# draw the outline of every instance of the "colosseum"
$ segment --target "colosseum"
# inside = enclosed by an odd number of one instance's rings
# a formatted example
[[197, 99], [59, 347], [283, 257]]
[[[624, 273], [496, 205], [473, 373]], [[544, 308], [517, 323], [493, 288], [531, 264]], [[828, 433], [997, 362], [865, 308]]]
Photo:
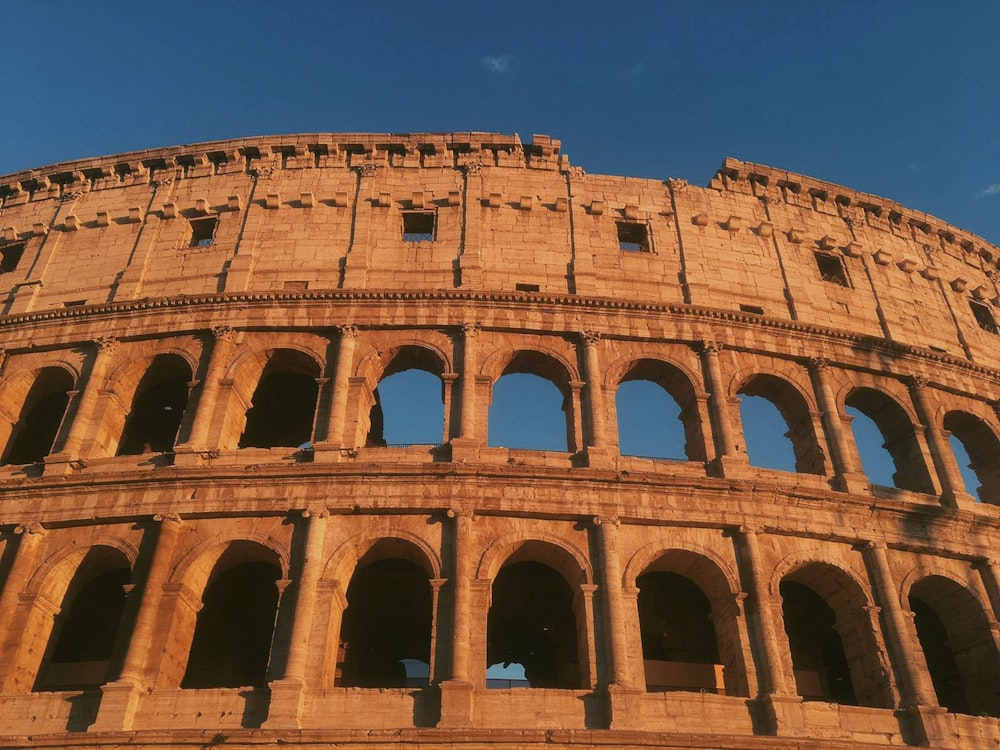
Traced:
[[[885, 199], [758, 164], [727, 159], [708, 184], [586, 174], [547, 136], [456, 134], [312, 134], [222, 141], [64, 163], [0, 177], [0, 448], [0, 748], [342, 747], [351, 750], [398, 748], [812, 749], [920, 746], [958, 750], [1000, 747], [1000, 344], [997, 319], [1000, 250], [977, 236]], [[557, 391], [560, 445], [542, 450], [531, 439], [491, 440], [503, 379], [532, 376]], [[410, 372], [432, 380], [430, 439], [421, 444], [392, 443], [383, 427], [411, 410], [383, 398], [391, 378]], [[628, 448], [633, 421], [618, 418], [621, 391], [638, 383], [663, 397], [645, 405], [652, 423], [674, 424], [680, 446], [645, 457]], [[784, 424], [765, 441], [787, 446], [794, 464], [778, 470], [755, 459], [743, 404], [764, 401]], [[891, 478], [875, 481], [856, 430], [869, 422]]]

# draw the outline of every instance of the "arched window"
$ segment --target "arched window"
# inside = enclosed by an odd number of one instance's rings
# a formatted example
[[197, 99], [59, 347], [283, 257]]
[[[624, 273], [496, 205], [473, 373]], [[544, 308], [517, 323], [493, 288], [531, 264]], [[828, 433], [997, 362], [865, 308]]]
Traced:
[[616, 398], [619, 438], [619, 452], [623, 455], [632, 455], [660, 458], [700, 461], [706, 461], [706, 450], [694, 390], [688, 378], [681, 370], [664, 362], [644, 358], [635, 363], [624, 376], [617, 390]]
[[[872, 484], [882, 484], [891, 470], [891, 485], [903, 489], [932, 494], [934, 488], [909, 416], [899, 404], [882, 392], [867, 387], [853, 390], [846, 400], [847, 414], [852, 418], [852, 427], [865, 472]], [[870, 428], [865, 429], [865, 420], [869, 420], [876, 427], [878, 438], [874, 437]]]
[[798, 692], [804, 699], [883, 708], [891, 705], [891, 698], [867, 613], [868, 601], [863, 591], [853, 579], [832, 566], [815, 563], [796, 570], [781, 582], [782, 611]]
[[188, 388], [192, 377], [190, 367], [184, 359], [176, 355], [160, 355], [155, 358], [138, 384], [132, 403], [132, 408], [127, 418], [118, 450], [118, 455], [136, 455], [153, 452], [168, 452], [172, 450], [188, 399]]
[[338, 686], [378, 688], [422, 687], [428, 684], [430, 657], [432, 613], [432, 593], [427, 571], [413, 560], [394, 556], [386, 557], [388, 545], [377, 545], [360, 560], [347, 591], [348, 606], [343, 615], [340, 638], [343, 655], [336, 680]]
[[530, 687], [575, 689], [581, 686], [576, 619], [574, 613], [574, 594], [564, 578], [555, 570], [547, 565], [530, 560], [509, 562], [501, 569], [493, 583], [491, 604], [487, 625], [487, 666], [519, 664], [523, 666], [524, 678]]
[[975, 416], [964, 412], [952, 411], [945, 415], [943, 427], [951, 433], [951, 442], [968, 492], [984, 503], [1000, 504], [1000, 440], [986, 424]]
[[51, 451], [69, 401], [68, 393], [74, 386], [73, 377], [64, 369], [57, 367], [47, 367], [40, 371], [26, 397], [17, 423], [14, 428], [3, 457], [3, 464], [28, 464], [42, 461]]
[[647, 690], [653, 691], [683, 690], [724, 693], [724, 686], [717, 639], [708, 598], [694, 582], [684, 576], [668, 572], [649, 572], [636, 579], [639, 590], [638, 602], [643, 656]]
[[977, 600], [969, 591], [953, 581], [940, 576], [930, 576], [912, 586], [909, 598], [918, 637], [940, 705], [952, 712], [979, 715], [1000, 716], [1000, 658], [985, 615]]
[[186, 671], [181, 684], [181, 688], [207, 688], [253, 686], [264, 686], [278, 602], [278, 590], [275, 583], [282, 575], [276, 554], [249, 541], [231, 544], [215, 564], [202, 597], [203, 607], [199, 611]]
[[255, 447], [262, 448], [287, 447], [298, 447], [309, 443], [312, 438], [318, 388], [319, 367], [313, 359], [296, 350], [281, 349], [274, 352], [263, 371], [252, 399], [252, 404], [246, 415], [246, 424], [239, 442], [239, 448]]
[[115, 678], [112, 660], [121, 646], [119, 633], [126, 600], [126, 587], [132, 578], [128, 560], [119, 551], [105, 547], [95, 547], [88, 552], [75, 573], [65, 594], [60, 612], [56, 617], [49, 644], [34, 686], [34, 691], [75, 690], [95, 687]]
[[489, 446], [566, 452], [573, 443], [570, 433], [572, 426], [569, 416], [572, 412], [569, 379], [565, 369], [556, 360], [536, 352], [519, 352], [513, 357], [494, 384], [489, 412]]
[[800, 473], [825, 474], [825, 462], [815, 433], [808, 403], [798, 391], [786, 381], [771, 375], [762, 374], [751, 377], [739, 391], [741, 398], [741, 416], [748, 455], [751, 465]]
[[445, 420], [442, 377], [444, 370], [444, 363], [430, 350], [414, 345], [402, 346], [390, 362], [374, 392], [377, 413], [373, 413], [367, 441], [368, 446], [391, 445], [438, 445], [443, 441]]

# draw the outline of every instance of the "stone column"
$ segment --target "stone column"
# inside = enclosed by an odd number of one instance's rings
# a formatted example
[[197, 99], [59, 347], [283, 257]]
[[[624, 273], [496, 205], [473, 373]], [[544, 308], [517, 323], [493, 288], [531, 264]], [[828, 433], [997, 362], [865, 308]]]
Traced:
[[975, 505], [975, 500], [964, 488], [964, 483], [955, 460], [953, 452], [940, 427], [935, 423], [934, 410], [928, 399], [927, 389], [928, 383], [926, 378], [917, 376], [909, 379], [908, 385], [918, 418], [925, 429], [927, 444], [944, 502], [953, 507], [970, 507]]
[[189, 438], [185, 446], [178, 446], [180, 452], [197, 452], [207, 449], [206, 443], [218, 401], [221, 380], [230, 361], [237, 334], [231, 327], [219, 326], [211, 329], [214, 340], [205, 376], [202, 383], [196, 411]]
[[808, 367], [819, 406], [822, 412], [822, 423], [831, 454], [833, 469], [839, 489], [854, 493], [867, 493], [868, 480], [860, 470], [856, 450], [852, 447], [853, 441], [849, 441], [829, 379], [828, 360], [818, 357], [808, 359]]
[[993, 612], [993, 620], [1000, 620], [1000, 562], [995, 558], [988, 558], [981, 561], [976, 565], [984, 584]]
[[477, 433], [477, 371], [478, 367], [477, 342], [481, 329], [477, 323], [467, 322], [462, 324], [462, 358], [461, 371], [459, 375], [460, 403], [459, 437], [451, 440], [453, 461], [472, 462], [478, 461], [481, 440]]
[[112, 337], [104, 337], [94, 341], [96, 354], [63, 449], [60, 454], [49, 457], [53, 463], [64, 461], [73, 462], [81, 458], [80, 452], [85, 446], [86, 437], [93, 431], [94, 410], [109, 367], [118, 348], [118, 340]]
[[358, 333], [357, 326], [348, 324], [339, 327], [339, 338], [329, 413], [324, 442], [316, 447], [317, 451], [316, 456], [326, 455], [327, 460], [335, 460], [343, 444], [343, 436], [350, 392], [350, 382]]
[[726, 477], [730, 474], [734, 464], [741, 466], [745, 465], [745, 455], [741, 454], [732, 423], [728, 406], [728, 400], [719, 362], [719, 353], [723, 347], [721, 343], [707, 340], [702, 343], [701, 359], [705, 374], [709, 393], [709, 405], [715, 441], [716, 463], [720, 472]]
[[473, 516], [470, 511], [459, 509], [448, 511], [448, 516], [454, 519], [454, 568], [452, 583], [451, 679], [441, 683], [441, 727], [467, 727], [472, 725], [473, 689], [471, 670], [471, 653], [472, 623], [471, 619], [472, 593], [471, 587], [475, 552], [471, 549], [472, 525]]
[[628, 640], [626, 634], [623, 606], [623, 595], [618, 548], [618, 529], [620, 522], [618, 518], [609, 518], [595, 517], [594, 522], [600, 539], [603, 561], [601, 582], [604, 607], [608, 625], [608, 656], [611, 678], [610, 683], [627, 687], [631, 686], [628, 658]]
[[20, 633], [11, 633], [10, 628], [21, 594], [37, 567], [38, 549], [46, 531], [38, 524], [24, 524], [16, 527], [13, 532], [19, 539], [13, 562], [0, 594], [0, 654], [1, 660], [0, 685], [8, 684], [15, 666], [12, 657]]
[[304, 511], [302, 515], [306, 525], [306, 535], [298, 582], [286, 663], [283, 677], [269, 684], [272, 697], [266, 726], [270, 728], [296, 728], [300, 726], [311, 632], [313, 625], [319, 581], [324, 560], [323, 556], [328, 514], [324, 508], [317, 511]]
[[136, 616], [121, 674], [117, 680], [102, 686], [102, 698], [98, 716], [93, 726], [95, 730], [114, 731], [131, 729], [146, 685], [145, 665], [148, 653], [157, 647], [155, 628], [164, 586], [168, 581], [177, 542], [183, 523], [175, 516], [154, 516], [158, 528], [156, 539], [149, 568], [138, 592], [140, 599]]
[[589, 466], [610, 468], [612, 463], [608, 449], [606, 415], [599, 349], [600, 333], [593, 331], [584, 331], [580, 334], [583, 345], [584, 375], [587, 382], [586, 388], [588, 397], [586, 405], [590, 415], [591, 444], [585, 448]]
[[759, 629], [759, 636], [755, 639], [760, 647], [759, 656], [761, 663], [757, 665], [758, 683], [762, 693], [770, 693], [782, 696], [791, 696], [795, 694], [789, 684], [780, 654], [781, 650], [774, 622], [772, 605], [765, 577], [765, 563], [759, 548], [758, 537], [760, 531], [753, 529], [743, 529], [736, 536], [747, 565], [750, 581], [749, 602], [752, 615]]

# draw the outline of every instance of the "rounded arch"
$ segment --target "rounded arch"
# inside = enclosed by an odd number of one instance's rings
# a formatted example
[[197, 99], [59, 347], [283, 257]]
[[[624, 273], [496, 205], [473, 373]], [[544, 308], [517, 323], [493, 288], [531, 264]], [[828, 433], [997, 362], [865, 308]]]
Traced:
[[501, 377], [508, 374], [534, 374], [555, 384], [567, 399], [570, 394], [570, 383], [581, 380], [576, 365], [559, 352], [549, 347], [540, 347], [533, 349], [513, 349], [496, 351], [484, 359], [479, 373], [489, 378], [493, 384]]
[[779, 592], [779, 584], [786, 578], [794, 579], [803, 569], [828, 570], [833, 574], [829, 577], [830, 585], [824, 586], [821, 595], [835, 591], [841, 585], [854, 588], [861, 593], [864, 603], [858, 606], [867, 606], [873, 604], [872, 591], [865, 578], [858, 573], [823, 558], [817, 550], [804, 550], [789, 554], [779, 560], [773, 569], [768, 585], [768, 591], [771, 596], [777, 596]]
[[[776, 408], [784, 421], [787, 431], [783, 436], [790, 441], [794, 455], [794, 468], [797, 473], [822, 475], [826, 473], [826, 463], [823, 451], [819, 443], [813, 421], [814, 406], [811, 395], [794, 382], [770, 373], [755, 373], [746, 376], [739, 374], [730, 381], [730, 395], [763, 398]], [[747, 439], [749, 453], [751, 440]]]
[[66, 588], [83, 559], [94, 550], [107, 550], [109, 560], [117, 558], [125, 560], [129, 568], [133, 569], [138, 553], [137, 548], [128, 540], [115, 536], [100, 536], [87, 546], [65, 545], [53, 550], [37, 568], [25, 585], [24, 593], [33, 594], [41, 594], [54, 603], [58, 603], [65, 594]]
[[702, 397], [708, 395], [699, 386], [701, 381], [698, 375], [685, 365], [676, 362], [653, 357], [645, 357], [630, 355], [618, 359], [606, 368], [603, 379], [605, 387], [613, 388], [623, 382], [638, 379], [650, 380], [659, 384], [679, 401], [681, 396]]
[[966, 487], [967, 491], [978, 496], [981, 502], [992, 504], [1000, 504], [1000, 440], [995, 432], [984, 420], [966, 411], [950, 410], [945, 413], [941, 422], [942, 426], [962, 444], [970, 460], [969, 468], [973, 471], [979, 482], [979, 487]]
[[389, 534], [382, 536], [374, 536], [368, 533], [360, 532], [346, 539], [327, 557], [320, 576], [320, 580], [340, 583], [345, 586], [362, 560], [374, 551], [377, 556], [371, 560], [393, 557], [409, 560], [423, 569], [431, 579], [441, 578], [441, 560], [439, 555], [427, 541], [414, 533], [398, 529]]
[[419, 369], [440, 377], [445, 374], [454, 372], [451, 354], [440, 346], [430, 341], [413, 337], [398, 341], [394, 341], [387, 351], [381, 351], [378, 346], [373, 346], [357, 358], [353, 375], [359, 377], [366, 377], [373, 385], [394, 374], [410, 369]]
[[173, 567], [168, 579], [171, 583], [182, 583], [191, 591], [197, 594], [203, 591], [220, 558], [225, 553], [235, 545], [237, 550], [233, 555], [233, 563], [237, 564], [242, 561], [276, 561], [284, 579], [288, 579], [289, 563], [289, 551], [280, 541], [269, 535], [257, 534], [246, 534], [232, 537], [217, 535], [198, 544], [187, 552]]
[[704, 589], [711, 590], [712, 595], [734, 595], [742, 590], [738, 575], [731, 565], [716, 552], [700, 545], [681, 543], [672, 543], [669, 547], [658, 541], [649, 543], [637, 550], [624, 566], [622, 584], [627, 588], [634, 588], [638, 577], [649, 570], [662, 568], [671, 570], [687, 577], [699, 584]]
[[226, 368], [223, 380], [232, 380], [236, 383], [250, 383], [250, 394], [265, 370], [273, 364], [289, 366], [293, 372], [319, 377], [325, 371], [325, 353], [309, 347], [295, 341], [284, 342], [279, 346], [254, 346], [248, 341], [238, 348], [239, 353], [231, 360]]
[[[869, 386], [851, 387], [843, 396], [844, 409], [851, 408], [864, 415], [875, 424], [883, 440], [882, 450], [888, 455], [894, 468], [892, 479], [896, 488], [934, 495], [934, 485], [918, 439], [915, 425], [919, 423], [912, 412], [912, 405], [904, 403], [881, 389]], [[870, 472], [873, 461], [878, 461], [878, 455], [872, 455], [873, 451], [862, 451], [862, 464], [868, 463]]]
[[544, 534], [533, 534], [529, 538], [515, 532], [494, 540], [484, 551], [480, 558], [476, 571], [476, 579], [494, 580], [500, 569], [509, 563], [531, 560], [547, 565], [555, 570], [572, 586], [593, 583], [593, 571], [586, 555], [578, 548], [557, 537]]
[[0, 381], [0, 406], [13, 416], [15, 416], [32, 386], [43, 372], [57, 370], [62, 371], [69, 380], [71, 389], [79, 383], [80, 371], [76, 364], [64, 359], [55, 359], [50, 362], [32, 364], [20, 367], [8, 367]]
[[[198, 358], [192, 352], [185, 348], [176, 346], [165, 346], [136, 359], [129, 358], [117, 364], [107, 377], [107, 381], [119, 398], [126, 402], [131, 400], [142, 380], [158, 360], [163, 361], [178, 360], [186, 365], [189, 380], [193, 379], [198, 367]], [[175, 366], [170, 369], [180, 372], [184, 368]]]
[[0, 440], [4, 446], [2, 460], [6, 464], [25, 464], [40, 461], [53, 450], [65, 421], [70, 399], [70, 393], [76, 386], [77, 381], [74, 373], [59, 365], [47, 365], [42, 367], [24, 371], [5, 382], [3, 394], [0, 398]]

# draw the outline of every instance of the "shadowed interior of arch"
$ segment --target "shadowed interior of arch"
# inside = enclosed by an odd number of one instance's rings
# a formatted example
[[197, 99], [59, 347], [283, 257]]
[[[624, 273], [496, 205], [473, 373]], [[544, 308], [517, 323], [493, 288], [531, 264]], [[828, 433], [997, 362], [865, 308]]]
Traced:
[[168, 452], [173, 448], [188, 399], [188, 389], [192, 376], [187, 362], [175, 355], [162, 355], [155, 358], [138, 384], [132, 403], [131, 410], [126, 420], [118, 450], [118, 455], [135, 455], [153, 452]]
[[311, 442], [318, 390], [319, 367], [313, 359], [298, 351], [283, 349], [275, 351], [264, 368], [252, 399], [252, 404], [246, 415], [246, 424], [239, 442], [239, 448], [256, 447], [260, 448], [295, 447]]
[[119, 633], [126, 602], [126, 587], [132, 578], [128, 560], [119, 551], [104, 547], [94, 547], [81, 561], [64, 596], [61, 609], [55, 620], [45, 655], [34, 686], [34, 691], [72, 690], [98, 686], [116, 677], [112, 661], [117, 650], [121, 648]]
[[28, 392], [21, 410], [19, 419], [12, 433], [3, 456], [3, 464], [27, 464], [41, 461], [51, 451], [64, 417], [69, 400], [68, 392], [73, 388], [73, 377], [64, 369], [57, 367], [47, 367], [40, 371]]

